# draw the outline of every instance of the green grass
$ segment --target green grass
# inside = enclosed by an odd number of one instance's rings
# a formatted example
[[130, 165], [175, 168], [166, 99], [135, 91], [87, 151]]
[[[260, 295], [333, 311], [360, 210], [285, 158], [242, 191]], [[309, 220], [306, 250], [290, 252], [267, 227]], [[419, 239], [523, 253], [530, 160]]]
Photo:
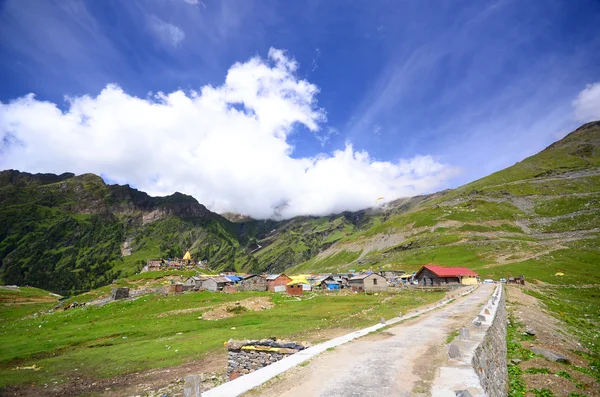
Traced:
[[533, 374], [552, 374], [552, 372], [547, 368], [528, 368], [530, 369], [525, 370], [526, 373]]
[[600, 206], [600, 195], [590, 195], [582, 197], [572, 196], [566, 196], [539, 202], [535, 207], [535, 213], [542, 216], [557, 216], [569, 214], [571, 213], [588, 209], [597, 208]]
[[[265, 293], [245, 292], [230, 294], [203, 292], [164, 297], [159, 295], [147, 295], [133, 301], [118, 301], [102, 306], [87, 306], [35, 317], [27, 316], [2, 322], [0, 333], [1, 354], [0, 359], [0, 387], [11, 384], [61, 382], [76, 368], [92, 378], [110, 377], [151, 368], [176, 366], [215, 352], [223, 354], [223, 342], [229, 339], [278, 337], [319, 342], [311, 330], [329, 328], [352, 329], [376, 323], [381, 317], [390, 318], [420, 305], [429, 304], [440, 299], [443, 294], [405, 291], [397, 295], [380, 294], [376, 296], [361, 294], [344, 296], [317, 294], [315, 298], [298, 301], [284, 296]], [[257, 296], [272, 296], [275, 308], [259, 312], [242, 312], [234, 317], [215, 321], [199, 320], [201, 313], [217, 305]], [[196, 312], [165, 316], [161, 314], [171, 311], [199, 307], [204, 309]], [[39, 371], [13, 370], [17, 366], [34, 365], [43, 368]], [[8, 308], [2, 306], [1, 318], [6, 318]], [[392, 299], [382, 303], [387, 296]]]
[[446, 339], [446, 344], [450, 344], [458, 335], [459, 337], [460, 331], [461, 330], [455, 330], [449, 334]]
[[555, 397], [555, 394], [550, 390], [545, 388], [539, 389], [534, 388], [529, 391], [533, 393], [535, 397]]
[[346, 271], [357, 268], [356, 266], [350, 264], [353, 262], [360, 256], [361, 252], [342, 251], [330, 256], [322, 258], [316, 257], [304, 263], [290, 269], [289, 268], [289, 273], [294, 274], [304, 274], [316, 271], [333, 271], [337, 270]]
[[599, 287], [581, 288], [574, 287], [540, 288], [540, 292], [530, 291], [526, 292], [535, 297], [546, 305], [549, 310], [558, 318], [568, 326], [570, 330], [589, 351], [589, 353], [575, 352], [587, 360], [589, 364], [588, 373], [600, 381], [600, 346], [598, 342], [600, 335], [600, 285]]

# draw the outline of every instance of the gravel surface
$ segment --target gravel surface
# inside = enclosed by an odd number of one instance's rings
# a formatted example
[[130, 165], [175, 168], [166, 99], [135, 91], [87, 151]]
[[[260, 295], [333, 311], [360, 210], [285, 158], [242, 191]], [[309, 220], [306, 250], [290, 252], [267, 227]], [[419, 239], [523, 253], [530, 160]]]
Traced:
[[278, 380], [249, 393], [253, 396], [380, 396], [404, 396], [427, 395], [437, 369], [445, 360], [444, 352], [446, 338], [451, 332], [474, 318], [493, 291], [494, 285], [482, 285], [475, 292], [459, 299], [440, 309], [357, 340], [325, 353], [310, 361], [307, 366], [295, 368]]

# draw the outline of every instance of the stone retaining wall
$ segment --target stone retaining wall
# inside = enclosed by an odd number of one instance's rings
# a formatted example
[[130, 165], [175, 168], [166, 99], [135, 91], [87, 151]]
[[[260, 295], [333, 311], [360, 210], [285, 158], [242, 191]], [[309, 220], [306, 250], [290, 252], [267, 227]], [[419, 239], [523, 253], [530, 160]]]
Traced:
[[496, 312], [491, 324], [487, 330], [483, 340], [480, 345], [476, 348], [472, 361], [473, 367], [480, 380], [482, 386], [484, 390], [489, 397], [504, 397], [508, 395], [507, 351], [506, 330], [506, 326], [507, 320], [506, 313], [504, 292], [501, 286], [491, 300], [493, 305], [497, 305]]
[[231, 380], [252, 372], [278, 361], [303, 349], [305, 347], [292, 342], [285, 343], [283, 342], [276, 342], [272, 340], [253, 341], [236, 341], [230, 340], [226, 346], [228, 350], [228, 356], [227, 377]]
[[238, 350], [240, 351], [228, 351], [228, 363], [227, 374], [230, 380], [234, 379], [238, 377], [255, 371], [256, 370], [278, 361], [287, 356], [286, 354], [271, 352]]

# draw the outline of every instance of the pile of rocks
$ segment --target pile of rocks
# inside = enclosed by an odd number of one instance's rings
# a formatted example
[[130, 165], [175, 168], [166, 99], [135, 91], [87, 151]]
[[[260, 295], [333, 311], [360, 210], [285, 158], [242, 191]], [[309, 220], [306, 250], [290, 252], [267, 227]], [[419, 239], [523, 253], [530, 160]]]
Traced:
[[114, 300], [124, 299], [129, 298], [129, 295], [130, 291], [128, 287], [120, 287], [116, 288], [112, 289], [111, 299]]
[[299, 343], [270, 339], [254, 341], [245, 340], [239, 341], [231, 340], [227, 342], [226, 347], [228, 350], [228, 365], [227, 374], [230, 380], [255, 371], [261, 368], [276, 362], [309, 346], [307, 343], [297, 344]]

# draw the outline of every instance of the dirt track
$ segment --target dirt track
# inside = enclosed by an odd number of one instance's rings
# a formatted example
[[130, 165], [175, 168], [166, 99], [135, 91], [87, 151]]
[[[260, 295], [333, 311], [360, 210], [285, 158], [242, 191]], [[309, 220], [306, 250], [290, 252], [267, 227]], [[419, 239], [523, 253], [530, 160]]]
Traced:
[[314, 359], [306, 367], [298, 367], [290, 371], [281, 379], [250, 393], [251, 396], [373, 396], [411, 396], [428, 394], [436, 369], [445, 362], [445, 340], [450, 333], [471, 321], [494, 290], [492, 285], [483, 285], [471, 294], [456, 300], [445, 307], [426, 314], [421, 317], [394, 326], [382, 332], [376, 333], [339, 347]]

